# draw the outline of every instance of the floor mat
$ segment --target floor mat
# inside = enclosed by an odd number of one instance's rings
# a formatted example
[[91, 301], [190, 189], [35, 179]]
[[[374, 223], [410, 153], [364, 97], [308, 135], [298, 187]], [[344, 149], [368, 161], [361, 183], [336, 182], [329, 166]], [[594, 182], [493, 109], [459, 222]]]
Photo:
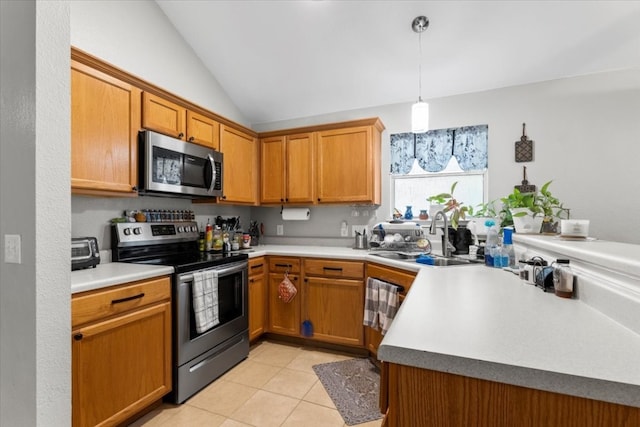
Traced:
[[379, 387], [380, 377], [379, 370], [369, 359], [363, 358], [314, 365], [313, 369], [317, 375], [347, 425], [354, 425], [382, 418], [379, 408]]

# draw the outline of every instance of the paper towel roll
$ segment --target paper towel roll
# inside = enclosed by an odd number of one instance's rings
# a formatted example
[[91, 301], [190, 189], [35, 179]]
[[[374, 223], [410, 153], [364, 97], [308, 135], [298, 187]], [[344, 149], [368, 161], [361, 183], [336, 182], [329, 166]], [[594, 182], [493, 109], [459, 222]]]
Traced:
[[310, 217], [310, 208], [282, 208], [282, 220], [308, 220]]

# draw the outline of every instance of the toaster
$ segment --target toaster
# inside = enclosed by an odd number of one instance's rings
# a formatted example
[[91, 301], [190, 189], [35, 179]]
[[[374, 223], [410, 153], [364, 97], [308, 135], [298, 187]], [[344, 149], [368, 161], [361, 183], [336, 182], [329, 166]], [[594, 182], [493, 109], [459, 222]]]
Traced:
[[97, 238], [95, 237], [80, 237], [80, 238], [71, 238], [71, 267], [72, 271], [91, 267], [94, 268], [100, 263], [100, 257]]

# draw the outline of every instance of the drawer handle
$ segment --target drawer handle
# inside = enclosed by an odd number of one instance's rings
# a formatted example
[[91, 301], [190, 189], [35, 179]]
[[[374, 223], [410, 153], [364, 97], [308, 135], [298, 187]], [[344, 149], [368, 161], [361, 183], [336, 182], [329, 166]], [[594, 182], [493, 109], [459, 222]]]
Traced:
[[252, 269], [264, 267], [263, 266], [262, 262], [261, 264], [252, 265], [250, 268]]
[[282, 264], [276, 263], [275, 266], [277, 267], [292, 268], [292, 265], [290, 264]]
[[135, 295], [119, 299], [112, 300], [111, 303], [113, 305], [129, 301], [137, 299], [143, 298], [145, 294], [144, 293], [140, 293], [140, 294]]
[[339, 267], [325, 267], [327, 266], [323, 267], [323, 270], [338, 271], [342, 272], [343, 269]]

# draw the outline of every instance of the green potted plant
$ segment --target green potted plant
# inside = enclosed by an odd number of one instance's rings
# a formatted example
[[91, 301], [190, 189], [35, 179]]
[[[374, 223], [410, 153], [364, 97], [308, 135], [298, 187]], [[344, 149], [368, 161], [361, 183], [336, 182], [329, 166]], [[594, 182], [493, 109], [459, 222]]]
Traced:
[[428, 197], [427, 200], [432, 204], [443, 205], [443, 212], [449, 214], [449, 219], [451, 227], [455, 230], [458, 229], [460, 219], [464, 220], [471, 207], [465, 206], [463, 202], [458, 201], [453, 195], [453, 194], [458, 183], [456, 180], [452, 185], [449, 193], [442, 193]]
[[526, 193], [521, 192], [516, 188], [508, 195], [500, 199], [503, 204], [502, 208], [499, 214], [501, 221], [501, 227], [514, 225], [516, 232], [525, 233], [539, 233], [545, 221], [550, 224], [557, 223], [554, 219], [559, 218], [566, 213], [568, 215], [569, 210], [563, 206], [557, 198], [550, 192], [549, 187], [552, 181], [549, 181], [544, 184], [539, 191]]
[[541, 231], [542, 233], [557, 234], [559, 233], [558, 227], [559, 219], [569, 219], [570, 213], [569, 208], [565, 208], [558, 198], [556, 198], [548, 188], [552, 181], [549, 181], [542, 186], [539, 192], [539, 202], [544, 214]]

